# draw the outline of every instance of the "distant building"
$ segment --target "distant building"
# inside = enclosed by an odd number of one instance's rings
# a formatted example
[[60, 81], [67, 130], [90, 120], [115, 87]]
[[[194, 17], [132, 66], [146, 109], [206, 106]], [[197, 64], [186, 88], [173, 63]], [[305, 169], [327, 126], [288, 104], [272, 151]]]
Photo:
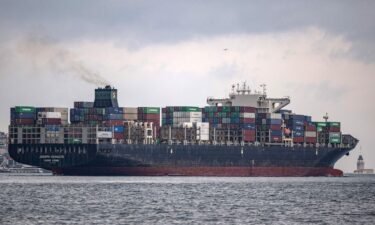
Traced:
[[3, 132], [0, 132], [0, 155], [3, 154], [5, 154], [7, 151], [7, 143], [8, 137], [7, 139], [7, 134]]
[[372, 169], [365, 169], [365, 165], [364, 160], [362, 156], [363, 155], [360, 155], [357, 161], [357, 170], [354, 171], [354, 173], [359, 174], [373, 174], [374, 172], [374, 170]]

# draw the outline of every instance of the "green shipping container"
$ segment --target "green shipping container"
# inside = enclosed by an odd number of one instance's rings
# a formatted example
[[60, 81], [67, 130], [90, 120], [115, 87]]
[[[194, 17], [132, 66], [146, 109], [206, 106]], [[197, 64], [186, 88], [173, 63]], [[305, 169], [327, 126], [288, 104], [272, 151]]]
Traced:
[[71, 144], [80, 144], [83, 142], [79, 139], [68, 139], [68, 143]]
[[337, 132], [333, 133], [334, 132], [330, 132], [329, 135], [330, 139], [331, 137], [334, 138], [340, 138], [341, 137], [341, 133]]
[[231, 118], [239, 118], [240, 116], [241, 115], [237, 112], [232, 112], [231, 114]]
[[217, 107], [215, 106], [206, 106], [204, 109], [205, 112], [217, 112]]
[[16, 106], [15, 109], [16, 112], [19, 113], [35, 113], [35, 107], [27, 106]]
[[328, 125], [330, 127], [340, 127], [340, 122], [329, 122]]
[[201, 112], [201, 108], [197, 107], [189, 106], [183, 106], [182, 109], [183, 112]]
[[239, 106], [236, 106], [232, 107], [232, 112], [240, 112], [240, 107]]
[[230, 112], [230, 109], [232, 109], [228, 106], [222, 106], [222, 112]]
[[160, 114], [160, 108], [156, 107], [142, 107], [141, 110], [143, 113], [148, 114]]
[[314, 123], [316, 126], [317, 127], [327, 127], [328, 122], [314, 122]]
[[329, 142], [333, 144], [337, 144], [341, 143], [341, 138], [335, 137], [330, 137], [329, 140]]

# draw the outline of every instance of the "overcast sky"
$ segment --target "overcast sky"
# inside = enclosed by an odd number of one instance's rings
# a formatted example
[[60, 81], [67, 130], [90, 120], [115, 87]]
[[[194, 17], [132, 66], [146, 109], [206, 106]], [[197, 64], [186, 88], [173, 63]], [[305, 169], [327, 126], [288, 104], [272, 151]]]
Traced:
[[0, 130], [6, 130], [9, 123], [9, 108], [16, 105], [54, 106], [72, 107], [75, 100], [93, 100], [93, 91], [97, 84], [110, 83], [119, 89], [119, 102], [121, 106], [205, 105], [207, 96], [225, 97], [229, 93], [231, 84], [246, 81], [253, 89], [258, 89], [260, 84], [266, 83], [269, 97], [290, 96], [292, 102], [287, 108], [299, 113], [312, 115], [314, 120], [320, 120], [327, 111], [332, 121], [341, 121], [343, 132], [352, 134], [361, 141], [359, 146], [347, 157], [341, 159], [335, 166], [347, 172], [354, 171], [359, 153], [364, 156], [366, 167], [375, 168], [374, 136], [375, 120], [374, 112], [375, 108], [375, 77], [375, 1], [175, 1], [8, 1], [0, 0]]

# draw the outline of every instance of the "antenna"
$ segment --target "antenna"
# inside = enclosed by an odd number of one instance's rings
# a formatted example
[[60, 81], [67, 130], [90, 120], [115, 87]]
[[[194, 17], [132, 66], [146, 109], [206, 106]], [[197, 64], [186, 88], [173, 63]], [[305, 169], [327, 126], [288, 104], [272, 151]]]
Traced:
[[263, 95], [266, 95], [266, 84], [261, 84], [260, 87], [262, 87], [263, 91]]
[[326, 123], [328, 121], [329, 117], [327, 111], [326, 113], [323, 117], [323, 118], [325, 121]]
[[232, 93], [235, 93], [235, 84], [233, 84], [232, 87]]

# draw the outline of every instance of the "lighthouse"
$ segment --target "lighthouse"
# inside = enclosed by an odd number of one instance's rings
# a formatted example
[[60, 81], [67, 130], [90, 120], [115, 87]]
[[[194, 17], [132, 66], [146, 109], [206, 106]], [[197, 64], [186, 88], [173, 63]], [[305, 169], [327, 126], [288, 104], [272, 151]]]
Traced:
[[354, 172], [354, 173], [359, 174], [372, 174], [374, 173], [373, 169], [365, 169], [365, 163], [362, 155], [359, 155], [357, 162], [357, 168]]

